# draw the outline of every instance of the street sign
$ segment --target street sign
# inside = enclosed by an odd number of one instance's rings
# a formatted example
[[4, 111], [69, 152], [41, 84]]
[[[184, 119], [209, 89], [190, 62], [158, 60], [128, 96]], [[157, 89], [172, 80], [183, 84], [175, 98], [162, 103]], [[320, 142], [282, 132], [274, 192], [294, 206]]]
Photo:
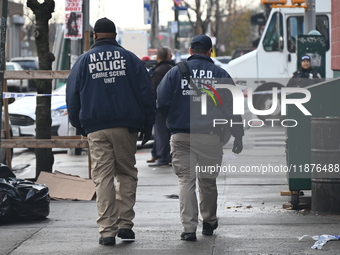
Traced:
[[180, 5], [182, 1], [183, 0], [173, 0], [176, 6], [180, 6]]
[[185, 11], [189, 8], [188, 7], [184, 6], [177, 6], [175, 7], [176, 6], [172, 7], [173, 10], [184, 11]]
[[65, 16], [65, 26], [66, 28], [64, 34], [64, 38], [77, 39], [82, 39], [83, 35], [83, 30], [82, 26], [83, 20], [83, 14], [81, 13], [72, 12], [70, 13], [66, 13]]
[[150, 5], [149, 1], [145, 1], [144, 4], [144, 24], [151, 24], [151, 14]]
[[68, 12], [82, 12], [82, 0], [65, 0], [65, 11]]

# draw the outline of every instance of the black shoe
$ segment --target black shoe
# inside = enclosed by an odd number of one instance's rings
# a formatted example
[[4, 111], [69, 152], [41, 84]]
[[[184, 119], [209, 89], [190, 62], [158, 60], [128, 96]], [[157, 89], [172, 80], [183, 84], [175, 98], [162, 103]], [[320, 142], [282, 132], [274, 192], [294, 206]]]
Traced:
[[100, 237], [99, 240], [99, 244], [104, 245], [115, 245], [116, 241], [115, 243], [115, 237]]
[[208, 223], [203, 223], [203, 227], [202, 232], [203, 235], [213, 235], [213, 231], [218, 227], [218, 223], [216, 220], [216, 223], [212, 226]]
[[167, 164], [165, 163], [156, 163], [154, 164], [150, 164], [147, 166], [152, 167], [166, 168], [171, 167], [168, 162]]
[[196, 239], [196, 233], [194, 232], [187, 233], [183, 232], [181, 235], [181, 240], [190, 241], [196, 241], [197, 237]]
[[135, 233], [130, 229], [121, 228], [123, 229], [119, 229], [117, 236], [124, 240], [125, 241], [135, 241]]

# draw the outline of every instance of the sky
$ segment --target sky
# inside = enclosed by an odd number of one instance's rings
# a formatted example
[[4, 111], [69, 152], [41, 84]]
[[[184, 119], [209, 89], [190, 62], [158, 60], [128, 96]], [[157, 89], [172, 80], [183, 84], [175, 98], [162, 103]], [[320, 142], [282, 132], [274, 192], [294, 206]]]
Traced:
[[[105, 17], [111, 19], [115, 23], [117, 27], [129, 29], [134, 28], [138, 28], [145, 27], [144, 22], [144, 0], [88, 0], [90, 3], [90, 25], [94, 25], [95, 21], [100, 18]], [[159, 0], [159, 11], [160, 25], [167, 25], [169, 21], [174, 21], [174, 11], [172, 10], [173, 4], [174, 6], [173, 0]], [[66, 0], [55, 0], [55, 11], [52, 15], [52, 22], [63, 23], [65, 19], [65, 4]], [[259, 5], [262, 0], [238, 0], [245, 6], [251, 4]], [[26, 0], [12, 0], [15, 2], [19, 2], [26, 6]], [[45, 0], [37, 0], [42, 3]]]
[[[113, 20], [116, 25], [123, 28], [126, 27], [131, 27], [143, 25], [144, 21], [144, 11], [143, 13], [144, 0], [125, 0], [121, 1], [117, 0], [90, 0], [91, 10], [98, 8], [100, 5], [100, 11], [90, 13], [90, 21], [94, 23], [98, 18], [105, 16]], [[174, 4], [173, 0], [158, 0], [159, 9], [159, 13], [160, 25], [167, 25], [169, 21], [174, 21], [174, 12], [172, 8]], [[239, 2], [243, 2], [244, 5], [251, 3], [256, 3], [260, 4], [261, 0], [238, 0]]]
[[[144, 0], [126, 0], [122, 1], [114, 0], [114, 5], [112, 0], [90, 0], [91, 9], [99, 7], [99, 11], [90, 13], [90, 22], [94, 23], [97, 19], [105, 16], [113, 21], [117, 26], [122, 27], [129, 27], [142, 26], [144, 23]], [[173, 0], [159, 0], [159, 7], [160, 25], [166, 25], [168, 20], [174, 20], [174, 13], [172, 9], [173, 4]]]
[[[90, 24], [93, 25], [97, 19], [104, 17], [111, 19], [115, 23], [117, 27], [126, 28], [140, 27], [144, 26], [144, 0], [121, 0], [123, 1], [115, 0], [90, 0]], [[167, 22], [174, 19], [174, 11], [172, 10], [173, 4], [173, 0], [159, 0], [159, 7], [160, 25], [167, 25]], [[65, 0], [55, 0], [55, 12], [53, 15], [54, 18], [61, 22], [65, 12]], [[25, 0], [17, 0], [22, 2]]]
[[[90, 24], [93, 25], [97, 19], [104, 17], [111, 19], [115, 23], [117, 27], [123, 28], [127, 28], [138, 27], [144, 26], [144, 0], [121, 0], [123, 1], [115, 0], [90, 0]], [[174, 21], [174, 11], [172, 10], [173, 4], [174, 6], [173, 0], [159, 0], [159, 11], [160, 25], [167, 25], [168, 21]], [[65, 0], [55, 0], [56, 4], [56, 14], [63, 12], [65, 7]], [[260, 0], [239, 0], [245, 5], [251, 3], [256, 3], [260, 4]]]

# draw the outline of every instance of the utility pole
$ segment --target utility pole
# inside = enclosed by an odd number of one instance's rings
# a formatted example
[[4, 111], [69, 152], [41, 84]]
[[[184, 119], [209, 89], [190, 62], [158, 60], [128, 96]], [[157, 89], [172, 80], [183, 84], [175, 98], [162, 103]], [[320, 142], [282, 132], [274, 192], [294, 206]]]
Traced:
[[89, 4], [90, 0], [84, 0], [83, 3], [83, 39], [82, 52], [88, 51], [90, 48], [90, 31], [89, 18], [90, 20], [89, 13]]
[[[6, 34], [7, 16], [8, 4], [8, 0], [2, 0], [2, 14], [0, 22], [0, 50], [1, 54], [0, 55], [0, 93], [1, 97], [0, 104], [0, 111], [2, 117], [2, 111], [3, 101], [2, 99], [3, 93], [4, 73], [6, 60], [5, 57]], [[2, 121], [1, 123], [0, 121], [0, 127], [1, 125]], [[1, 127], [2, 131], [3, 127]]]
[[[3, 88], [4, 74], [6, 60], [5, 55], [6, 38], [7, 22], [7, 16], [8, 4], [8, 0], [2, 0], [2, 14], [0, 24], [0, 29], [1, 27], [0, 34], [0, 53], [1, 51], [0, 58], [0, 83], [1, 99], [2, 97]], [[1, 105], [2, 107], [2, 102]]]
[[179, 35], [179, 28], [180, 30], [179, 21], [179, 9], [177, 4], [175, 2], [174, 5], [174, 20], [177, 26], [177, 30], [175, 34], [175, 50], [178, 51], [180, 50]]
[[315, 30], [316, 28], [316, 23], [315, 6], [315, 0], [306, 0], [307, 8], [305, 11], [304, 20], [305, 20], [304, 25], [304, 34], [308, 34], [311, 30]]
[[[84, 0], [81, 6], [80, 5], [81, 9], [77, 14], [82, 14], [82, 31], [79, 31], [79, 33], [82, 33], [82, 39], [76, 37], [78, 36], [72, 37], [70, 39], [70, 68], [72, 68], [78, 58], [83, 52], [89, 48], [89, 41], [87, 40], [89, 37], [89, 1], [91, 0]], [[77, 131], [76, 130], [73, 126], [69, 124], [69, 127], [68, 134], [72, 136], [77, 135]], [[72, 148], [68, 148], [68, 154], [73, 155], [75, 155], [77, 150], [79, 150], [80, 149]], [[86, 33], [87, 30], [87, 35]]]
[[158, 0], [151, 0], [151, 4], [150, 8], [151, 12], [151, 36], [150, 34], [151, 40], [151, 48], [154, 49], [159, 47], [160, 45], [159, 38], [158, 40], [159, 30], [159, 15]]

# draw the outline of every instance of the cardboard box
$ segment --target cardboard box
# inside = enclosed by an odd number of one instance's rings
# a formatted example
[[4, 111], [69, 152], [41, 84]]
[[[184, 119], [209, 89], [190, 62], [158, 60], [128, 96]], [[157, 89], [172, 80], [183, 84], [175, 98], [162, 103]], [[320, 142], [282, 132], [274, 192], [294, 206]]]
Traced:
[[41, 172], [36, 182], [40, 184], [45, 184], [49, 189], [49, 193], [51, 198], [56, 199], [79, 200], [93, 200], [95, 197], [95, 185], [91, 179], [80, 178], [79, 176], [69, 175], [70, 174], [65, 174], [61, 172], [50, 173], [46, 172]]

